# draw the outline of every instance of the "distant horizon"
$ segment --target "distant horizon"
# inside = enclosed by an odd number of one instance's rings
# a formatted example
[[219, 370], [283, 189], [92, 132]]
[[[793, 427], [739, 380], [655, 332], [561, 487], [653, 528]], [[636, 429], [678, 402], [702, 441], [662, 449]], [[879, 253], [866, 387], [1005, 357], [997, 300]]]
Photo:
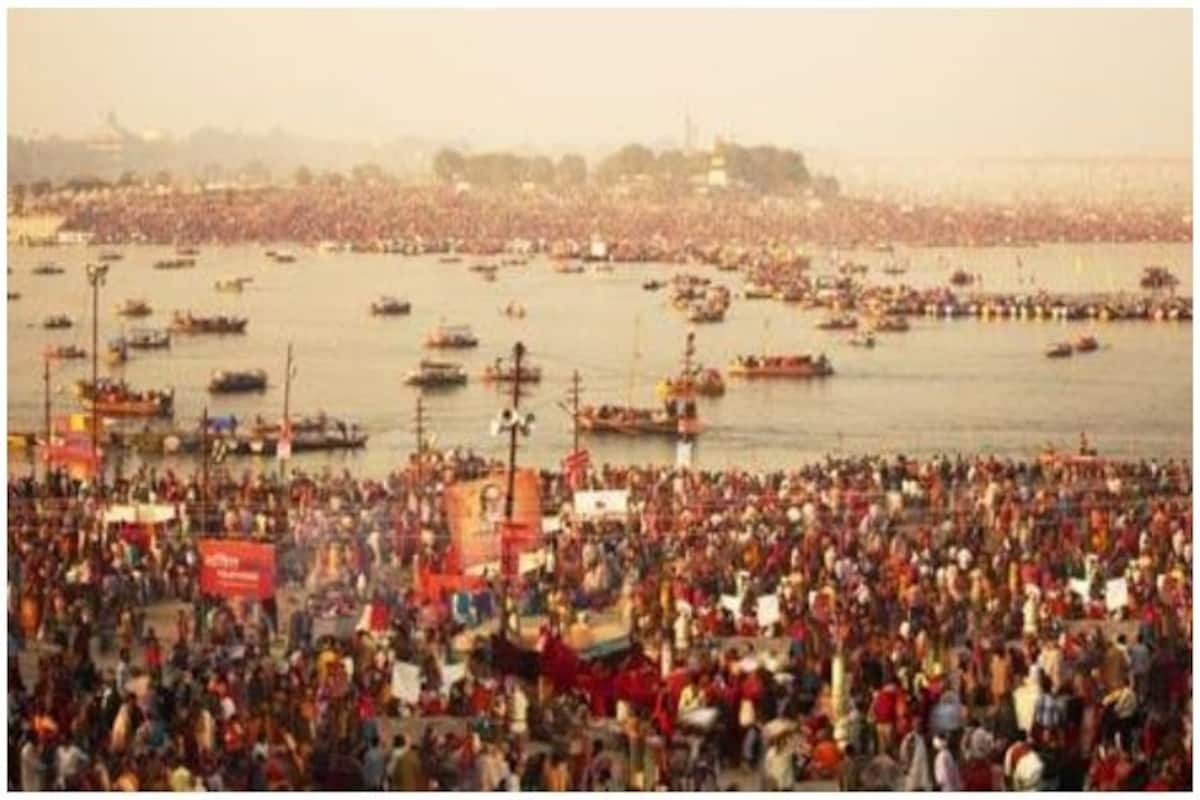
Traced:
[[865, 159], [991, 159], [1190, 160], [1192, 156], [1191, 15], [1190, 9], [684, 10], [510, 10], [14, 9], [9, 11], [9, 134], [86, 138], [112, 109], [136, 132], [154, 128], [179, 140], [204, 127], [262, 137], [280, 129], [300, 138], [373, 143], [398, 139], [467, 140], [477, 152], [522, 149], [595, 153], [629, 142], [709, 145], [716, 137]]

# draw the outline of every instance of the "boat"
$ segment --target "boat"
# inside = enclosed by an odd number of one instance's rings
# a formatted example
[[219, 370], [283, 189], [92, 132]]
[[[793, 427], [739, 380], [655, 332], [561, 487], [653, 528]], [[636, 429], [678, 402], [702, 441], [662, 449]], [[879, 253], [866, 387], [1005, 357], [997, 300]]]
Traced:
[[833, 367], [824, 354], [815, 359], [809, 354], [801, 355], [783, 355], [739, 356], [729, 365], [728, 374], [749, 378], [820, 378], [830, 376], [834, 373]]
[[288, 264], [295, 263], [296, 259], [295, 255], [286, 251], [278, 251], [271, 256], [276, 263], [281, 264]]
[[509, 318], [516, 319], [524, 319], [527, 313], [525, 308], [523, 305], [510, 302], [510, 303], [501, 310], [501, 314]]
[[165, 259], [157, 261], [153, 264], [153, 269], [164, 270], [173, 270], [191, 268], [195, 266], [195, 258], [186, 257], [186, 258]]
[[116, 313], [121, 316], [130, 317], [143, 317], [151, 315], [153, 312], [151, 306], [143, 299], [130, 299], [117, 306]]
[[[485, 368], [482, 378], [485, 382], [501, 382], [510, 383], [516, 380], [516, 371], [510, 363], [506, 363], [498, 357], [494, 363]], [[522, 365], [520, 372], [520, 383], [537, 383], [541, 381], [542, 373], [540, 366]]]
[[554, 271], [561, 274], [582, 274], [585, 270], [583, 263], [564, 263], [555, 264]]
[[172, 417], [173, 413], [174, 389], [139, 391], [133, 390], [125, 382], [100, 379], [94, 388], [90, 381], [80, 381], [75, 385], [85, 409], [107, 416], [118, 417]]
[[472, 264], [468, 269], [468, 271], [482, 274], [493, 274], [498, 271], [498, 266], [493, 264], [480, 264]]
[[46, 262], [41, 264], [40, 264], [32, 270], [32, 274], [45, 276], [62, 274], [66, 271], [62, 267], [50, 262]]
[[1074, 350], [1081, 353], [1092, 352], [1098, 350], [1099, 344], [1096, 338], [1092, 336], [1081, 336], [1074, 342]]
[[181, 247], [176, 250], [177, 255], [187, 257], [193, 257], [198, 255], [199, 251], [196, 247], [186, 246], [185, 247]]
[[214, 288], [220, 292], [229, 292], [238, 293], [242, 292], [246, 284], [253, 282], [253, 277], [247, 276], [230, 277], [219, 279], [214, 283]]
[[73, 327], [73, 320], [67, 315], [60, 314], [48, 316], [44, 319], [42, 327], [46, 329], [65, 329]]
[[746, 285], [741, 292], [744, 299], [770, 299], [775, 297], [775, 291], [772, 287], [760, 284], [751, 283]]
[[446, 264], [454, 264], [461, 263], [462, 259], [460, 256], [455, 255], [451, 254], [452, 255], [446, 255], [439, 258], [439, 263]]
[[1062, 358], [1071, 356], [1073, 352], [1073, 348], [1070, 342], [1061, 342], [1050, 345], [1046, 348], [1045, 355], [1050, 358]]
[[906, 332], [911, 329], [906, 317], [899, 315], [884, 315], [875, 320], [872, 327], [874, 332]]
[[405, 384], [427, 388], [440, 388], [467, 384], [467, 372], [460, 364], [427, 360], [421, 360], [418, 370], [409, 373], [405, 380]]
[[691, 307], [688, 313], [688, 321], [695, 323], [710, 323], [721, 322], [724, 320], [725, 310], [723, 306], [711, 304], [705, 304], [701, 305], [695, 305]]
[[371, 314], [378, 316], [396, 316], [409, 314], [411, 310], [411, 304], [407, 301], [403, 301], [391, 296], [382, 296], [376, 301], [372, 302], [371, 307]]
[[647, 291], [656, 291], [664, 288], [667, 284], [663, 281], [651, 279], [653, 280], [648, 280], [642, 283], [641, 288]]
[[100, 252], [97, 259], [102, 262], [115, 262], [123, 259], [123, 254], [119, 252], [111, 251]]
[[853, 346], [872, 348], [876, 345], [876, 340], [871, 332], [861, 332], [854, 335], [850, 338], [849, 343]]
[[656, 388], [657, 394], [661, 399], [692, 394], [709, 397], [717, 397], [725, 394], [726, 386], [719, 370], [698, 368], [689, 375], [682, 375], [672, 378], [666, 378], [659, 382]]
[[824, 320], [817, 324], [816, 329], [830, 331], [843, 330], [852, 330], [858, 328], [858, 322], [855, 317], [846, 315], [835, 315]]
[[170, 332], [165, 330], [141, 328], [131, 330], [122, 340], [128, 347], [134, 349], [160, 349], [169, 347], [171, 342]]
[[212, 374], [208, 388], [209, 393], [232, 393], [258, 391], [264, 391], [267, 387], [267, 373], [261, 369], [238, 371], [217, 370]]
[[195, 316], [190, 311], [184, 312], [175, 311], [171, 325], [171, 331], [190, 334], [243, 334], [248, 323], [248, 318], [238, 317], [228, 317], [224, 315], [217, 315], [209, 317]]
[[440, 325], [427, 335], [425, 342], [425, 347], [455, 349], [476, 347], [479, 343], [469, 326], [463, 325], [452, 326]]
[[776, 298], [785, 303], [798, 303], [806, 300], [806, 293], [803, 287], [794, 285], [785, 287], [774, 294]]
[[1170, 289], [1174, 287], [1179, 283], [1179, 279], [1166, 268], [1161, 266], [1147, 266], [1143, 270], [1139, 283], [1142, 288], [1151, 290]]
[[81, 359], [86, 358], [87, 354], [86, 350], [76, 345], [60, 345], [50, 349], [48, 352], [49, 357], [56, 359], [66, 360]]
[[585, 432], [596, 434], [650, 435], [678, 436], [680, 419], [676, 412], [674, 403], [665, 403], [662, 409], [604, 405], [580, 407], [578, 415], [579, 428]]
[[905, 274], [907, 270], [905, 267], [889, 265], [881, 269], [882, 273], [888, 276], [897, 276]]
[[960, 269], [953, 272], [949, 280], [951, 285], [960, 287], [970, 285], [974, 283], [974, 276]]

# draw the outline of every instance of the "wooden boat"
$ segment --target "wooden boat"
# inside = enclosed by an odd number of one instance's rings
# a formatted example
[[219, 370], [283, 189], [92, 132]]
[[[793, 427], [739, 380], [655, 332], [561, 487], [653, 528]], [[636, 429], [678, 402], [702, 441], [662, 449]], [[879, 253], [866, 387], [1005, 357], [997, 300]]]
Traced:
[[742, 297], [745, 299], [770, 299], [775, 297], [775, 291], [772, 287], [760, 284], [749, 283], [742, 289]]
[[853, 346], [868, 348], [874, 348], [876, 343], [874, 336], [869, 332], [864, 332], [856, 334], [850, 338], [849, 343]]
[[1049, 358], [1062, 358], [1071, 356], [1073, 352], [1073, 348], [1070, 342], [1061, 342], [1050, 345], [1046, 348], [1045, 355]]
[[579, 409], [579, 426], [582, 431], [595, 434], [649, 435], [678, 436], [680, 419], [671, 406], [665, 406], [661, 409], [603, 405], [601, 406], [584, 406]]
[[41, 276], [58, 275], [65, 273], [65, 268], [50, 262], [46, 262], [39, 265], [32, 270], [32, 274]]
[[1161, 266], [1149, 266], [1144, 268], [1139, 283], [1142, 288], [1151, 290], [1170, 289], [1179, 284], [1179, 279], [1166, 268]]
[[906, 268], [898, 266], [887, 266], [882, 269], [883, 274], [890, 276], [898, 276], [906, 273]]
[[739, 356], [729, 365], [728, 374], [749, 378], [821, 378], [833, 375], [834, 371], [832, 365], [823, 354], [815, 359], [810, 354], [778, 356], [769, 355], [755, 356]]
[[272, 257], [276, 264], [288, 264], [295, 263], [296, 259], [295, 255], [286, 251], [277, 251]]
[[951, 285], [960, 287], [970, 285], [974, 283], [974, 276], [960, 269], [953, 272], [949, 280]]
[[153, 268], [159, 270], [174, 270], [192, 268], [195, 266], [195, 258], [183, 258], [165, 259], [157, 261], [153, 264]]
[[405, 380], [405, 384], [427, 388], [442, 388], [467, 384], [467, 374], [465, 370], [460, 364], [427, 360], [421, 360], [418, 370], [409, 373]]
[[48, 353], [49, 357], [56, 359], [67, 360], [82, 359], [87, 357], [87, 351], [76, 345], [60, 345], [49, 349]]
[[267, 387], [267, 373], [261, 369], [236, 371], [217, 370], [212, 375], [208, 387], [209, 393], [236, 393], [258, 391], [264, 391]]
[[679, 396], [687, 396], [691, 394], [710, 397], [724, 396], [726, 389], [725, 381], [717, 369], [697, 369], [690, 375], [664, 379], [657, 384], [656, 391], [661, 400]]
[[565, 263], [556, 264], [553, 270], [557, 273], [564, 274], [582, 274], [585, 270], [583, 264], [579, 263], [573, 264], [563, 262]]
[[391, 316], [406, 315], [410, 313], [411, 309], [411, 304], [407, 301], [403, 301], [391, 296], [383, 296], [371, 303], [371, 314], [377, 316]]
[[462, 259], [460, 256], [454, 255], [446, 255], [439, 258], [439, 263], [446, 264], [454, 264], [461, 263]]
[[165, 330], [142, 328], [135, 328], [122, 338], [130, 349], [160, 349], [169, 347], [171, 342], [170, 332]]
[[906, 317], [899, 315], [886, 315], [878, 318], [873, 324], [873, 330], [876, 332], [906, 332], [911, 329]]
[[215, 289], [220, 292], [225, 292], [238, 293], [242, 292], [246, 284], [253, 282], [253, 277], [245, 276], [240, 277], [230, 277], [217, 280], [214, 285]]
[[248, 323], [248, 319], [240, 317], [227, 317], [223, 315], [219, 315], [208, 317], [195, 316], [190, 311], [182, 312], [174, 312], [171, 328], [174, 332], [190, 334], [243, 334]]
[[1074, 342], [1074, 351], [1082, 353], [1091, 352], [1095, 351], [1099, 348], [1099, 344], [1096, 338], [1092, 336], [1081, 336]]
[[199, 255], [199, 251], [197, 248], [188, 246], [177, 248], [176, 255], [187, 257], [193, 257]]
[[478, 346], [479, 342], [472, 332], [469, 326], [464, 325], [452, 326], [440, 325], [427, 335], [424, 346], [432, 348], [455, 349], [469, 348]]
[[725, 309], [719, 305], [706, 304], [702, 305], [695, 305], [691, 307], [688, 313], [688, 321], [695, 323], [714, 323], [724, 321]]
[[834, 316], [826, 319], [817, 324], [817, 329], [829, 331], [844, 330], [852, 330], [858, 328], [858, 322], [856, 318], [852, 316]]
[[468, 269], [468, 271], [481, 274], [493, 274], [498, 271], [498, 266], [494, 264], [484, 264], [480, 263], [471, 265]]
[[667, 284], [663, 281], [650, 279], [642, 283], [641, 288], [647, 291], [656, 291], [664, 288]]
[[84, 408], [90, 411], [94, 409], [99, 414], [112, 417], [172, 417], [173, 413], [174, 389], [163, 390], [135, 391], [122, 381], [118, 382], [102, 378], [94, 389], [90, 381], [80, 381], [75, 385]]
[[[494, 364], [485, 368], [482, 378], [485, 382], [501, 382], [510, 383], [516, 380], [516, 371], [510, 363], [504, 363], [501, 359], [497, 359]], [[541, 381], [542, 371], [540, 367], [529, 365], [522, 365], [520, 372], [520, 379], [522, 383], [537, 383]]]
[[58, 315], [51, 315], [44, 319], [42, 327], [51, 330], [72, 328], [73, 324], [73, 320], [69, 316], [60, 314]]
[[151, 306], [143, 299], [129, 299], [117, 306], [116, 313], [121, 316], [137, 318], [151, 315], [153, 312]]
[[115, 262], [123, 259], [123, 254], [119, 252], [111, 251], [100, 252], [97, 259], [102, 262]]

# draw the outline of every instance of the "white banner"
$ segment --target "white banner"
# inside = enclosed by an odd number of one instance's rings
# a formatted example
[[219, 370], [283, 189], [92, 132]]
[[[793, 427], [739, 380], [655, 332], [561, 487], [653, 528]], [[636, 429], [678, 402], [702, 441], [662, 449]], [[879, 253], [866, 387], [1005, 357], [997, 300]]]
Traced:
[[403, 703], [416, 704], [420, 696], [420, 669], [415, 665], [404, 662], [398, 662], [393, 665], [392, 684], [392, 695]]
[[778, 595], [774, 594], [757, 598], [757, 619], [759, 627], [768, 627], [781, 619], [780, 605]]
[[1114, 611], [1125, 607], [1128, 602], [1128, 588], [1126, 578], [1120, 578], [1107, 581], [1105, 592], [1106, 607], [1108, 611]]

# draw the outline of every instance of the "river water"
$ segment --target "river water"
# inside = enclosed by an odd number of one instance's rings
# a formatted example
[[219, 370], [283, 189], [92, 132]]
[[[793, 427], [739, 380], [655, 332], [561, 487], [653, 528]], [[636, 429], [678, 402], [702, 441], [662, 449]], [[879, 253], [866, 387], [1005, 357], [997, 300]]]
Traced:
[[[364, 475], [382, 476], [412, 451], [416, 391], [402, 381], [423, 355], [422, 337], [440, 321], [470, 324], [482, 343], [477, 349], [449, 353], [472, 373], [467, 387], [425, 396], [426, 419], [438, 446], [460, 445], [500, 456], [507, 443], [489, 436], [489, 421], [507, 401], [502, 392], [477, 378], [484, 366], [523, 340], [544, 378], [521, 402], [539, 418], [532, 436], [522, 441], [522, 462], [555, 465], [571, 445], [569, 418], [561, 408], [575, 367], [580, 371], [585, 403], [655, 404], [654, 383], [678, 368], [689, 325], [663, 292], [643, 292], [642, 281], [690, 270], [738, 290], [742, 277], [703, 266], [617, 265], [611, 274], [560, 275], [544, 260], [501, 270], [494, 284], [469, 271], [471, 256], [452, 266], [428, 257], [299, 251], [296, 264], [279, 266], [263, 256], [264, 246], [202, 247], [195, 269], [158, 272], [151, 263], [172, 254], [168, 247], [124, 247], [125, 259], [112, 265], [100, 299], [100, 341], [120, 333], [122, 322], [113, 309], [126, 298], [145, 297], [155, 314], [126, 326], [166, 326], [173, 309], [249, 316], [248, 334], [228, 337], [177, 337], [169, 351], [133, 352], [123, 375], [135, 388], [176, 387], [176, 424], [194, 426], [206, 404], [210, 413], [276, 419], [282, 414], [284, 362], [288, 341], [295, 345], [292, 414], [324, 412], [357, 421], [372, 438], [358, 454], [300, 454], [296, 463], [311, 469], [326, 465]], [[780, 467], [839, 453], [987, 453], [1031, 457], [1048, 443], [1072, 449], [1083, 430], [1102, 452], [1115, 456], [1190, 456], [1192, 436], [1192, 323], [1082, 323], [913, 319], [910, 333], [884, 335], [873, 351], [851, 347], [845, 334], [814, 330], [823, 313], [774, 302], [735, 299], [724, 323], [695, 327], [699, 361], [723, 368], [735, 354], [762, 351], [827, 353], [838, 374], [825, 381], [740, 382], [731, 377], [725, 397], [699, 401], [704, 430], [694, 456], [698, 466]], [[942, 285], [955, 267], [983, 275], [987, 291], [1028, 291], [1031, 283], [1054, 292], [1138, 292], [1138, 275], [1145, 264], [1168, 265], [1181, 279], [1180, 294], [1192, 294], [1191, 244], [1055, 245], [1016, 249], [939, 249], [845, 254], [872, 266], [867, 282], [900, 280], [917, 287]], [[83, 269], [97, 248], [10, 249], [8, 284], [22, 299], [8, 302], [8, 429], [37, 430], [43, 421], [42, 351], [47, 344], [90, 344], [90, 295]], [[588, 441], [595, 463], [670, 462], [675, 456], [671, 441], [606, 438]], [[217, 368], [264, 368], [272, 383], [264, 394], [214, 398], [205, 391], [209, 375]], [[51, 385], [55, 414], [78, 409], [70, 385], [90, 373], [90, 360], [56, 363]], [[1054, 361], [1042, 356], [1046, 344], [1088, 333], [1103, 345], [1097, 353]], [[368, 305], [382, 293], [409, 299], [414, 309], [408, 317], [373, 318]], [[218, 277], [252, 275], [255, 281], [240, 295], [215, 292]], [[43, 331], [40, 321], [50, 313], [67, 313], [77, 321], [70, 331]], [[499, 309], [512, 299], [522, 301], [530, 313], [521, 321], [505, 318]], [[68, 269], [62, 276], [36, 277], [30, 270], [49, 259]], [[910, 265], [901, 278], [886, 278], [878, 268], [893, 258]], [[271, 459], [232, 461], [250, 468], [275, 469]], [[815, 261], [815, 273], [833, 271], [823, 251]]]

